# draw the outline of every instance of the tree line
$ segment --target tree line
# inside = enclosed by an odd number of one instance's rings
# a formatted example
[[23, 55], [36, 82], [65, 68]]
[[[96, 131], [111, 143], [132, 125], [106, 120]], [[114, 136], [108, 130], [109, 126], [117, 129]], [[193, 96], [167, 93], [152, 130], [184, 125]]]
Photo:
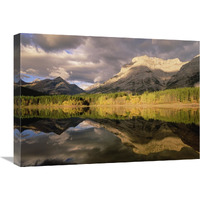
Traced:
[[156, 104], [179, 103], [199, 103], [199, 88], [193, 87], [188, 87], [186, 88], [169, 89], [161, 91], [149, 92], [147, 91], [140, 95], [134, 95], [130, 92], [123, 92], [91, 94], [64, 95], [60, 95], [38, 96], [15, 96], [14, 101], [15, 106], [53, 106], [57, 105], [76, 106], [104, 105], [123, 105], [146, 104]]
[[123, 107], [109, 106], [104, 106], [82, 107], [71, 107], [53, 108], [51, 107], [43, 109], [43, 108], [33, 108], [27, 107], [29, 108], [15, 109], [14, 114], [15, 118], [27, 119], [30, 118], [36, 118], [43, 119], [41, 118], [60, 119], [80, 118], [87, 119], [100, 119], [123, 120], [128, 120], [136, 118], [142, 118], [147, 121], [150, 120], [158, 120], [168, 122], [181, 123], [190, 124], [194, 124], [199, 125], [199, 112], [198, 108], [170, 109], [155, 108], [151, 107], [146, 108], [134, 106], [130, 107], [122, 106]]

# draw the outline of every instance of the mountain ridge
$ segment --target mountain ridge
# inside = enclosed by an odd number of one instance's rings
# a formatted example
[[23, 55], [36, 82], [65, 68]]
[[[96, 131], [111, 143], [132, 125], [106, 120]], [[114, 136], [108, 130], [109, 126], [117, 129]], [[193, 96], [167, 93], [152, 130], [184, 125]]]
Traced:
[[198, 86], [199, 84], [199, 55], [197, 55], [189, 62], [183, 65], [179, 71], [173, 76], [172, 76], [170, 80], [168, 81], [167, 86], [168, 89], [172, 89], [177, 88], [184, 87], [185, 85], [189, 87]]
[[56, 78], [52, 80], [50, 79], [41, 80], [41, 81], [31, 84], [27, 85], [28, 88], [33, 89], [37, 91], [42, 92], [53, 95], [60, 94], [68, 94], [70, 95], [82, 93], [84, 92], [84, 90], [80, 88], [76, 85], [75, 84], [71, 84], [66, 81], [60, 77], [56, 77]]
[[[181, 70], [182, 66], [190, 66], [191, 61], [181, 62], [178, 58], [165, 60], [160, 58], [153, 57], [149, 57], [145, 55], [138, 57], [134, 57], [130, 63], [123, 65], [119, 73], [118, 73], [108, 80], [101, 84], [94, 84], [85, 90], [89, 93], [103, 93], [125, 91], [130, 91], [136, 94], [136, 93], [140, 94], [146, 91], [151, 91], [149, 92], [156, 91], [166, 89], [168, 88], [168, 82]], [[196, 79], [200, 76], [196, 75]], [[185, 86], [189, 86], [186, 83]], [[196, 55], [196, 60], [198, 57]]]
[[38, 92], [42, 94], [42, 93], [46, 95], [59, 95], [63, 94], [70, 95], [77, 94], [85, 92], [84, 90], [80, 88], [76, 85], [75, 84], [71, 84], [66, 81], [60, 77], [57, 77], [53, 79], [47, 79], [36, 81], [29, 83], [24, 82], [26, 81], [21, 80], [19, 84], [18, 82], [18, 86], [20, 83], [21, 89], [23, 86], [23, 91], [34, 91]]

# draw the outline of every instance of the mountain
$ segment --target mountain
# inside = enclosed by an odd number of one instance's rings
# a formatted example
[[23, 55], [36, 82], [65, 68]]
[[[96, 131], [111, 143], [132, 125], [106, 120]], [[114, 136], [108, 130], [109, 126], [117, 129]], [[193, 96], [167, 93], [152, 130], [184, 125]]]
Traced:
[[44, 93], [31, 89], [27, 87], [30, 83], [28, 83], [26, 82], [21, 79], [16, 83], [14, 83], [14, 96], [20, 96], [18, 95], [27, 96], [41, 96], [45, 95]]
[[76, 85], [74, 84], [70, 84], [66, 81], [61, 78], [62, 77], [58, 77], [52, 80], [50, 79], [47, 79], [30, 83], [26, 85], [24, 85], [24, 87], [40, 92], [50, 95], [61, 94], [67, 94], [71, 95], [75, 94], [82, 93], [85, 91], [83, 90]]
[[90, 91], [99, 87], [100, 87], [101, 84], [100, 83], [96, 83], [86, 88], [85, 91]]
[[145, 56], [142, 56], [133, 58], [131, 63], [127, 64], [122, 67], [120, 72], [110, 79], [102, 84], [96, 85], [89, 88], [88, 93], [103, 93], [123, 91], [129, 91], [140, 94], [146, 91], [156, 91], [165, 89], [168, 81], [170, 80], [172, 76], [176, 74], [180, 69], [183, 64], [186, 64], [186, 62], [181, 62], [178, 58], [165, 60], [163, 59], [152, 57]]
[[14, 88], [14, 96], [20, 96], [18, 95], [25, 96], [42, 96], [46, 94], [43, 93], [38, 91], [25, 87], [17, 85], [15, 85]]
[[21, 79], [16, 83], [14, 84], [17, 85], [22, 85], [20, 86], [31, 84], [24, 81]]
[[191, 60], [191, 61], [183, 65], [179, 71], [173, 76], [171, 78], [168, 82], [167, 84], [167, 88], [169, 89], [173, 88], [190, 87], [198, 86], [199, 84], [199, 55], [195, 57]]
[[31, 82], [34, 83], [41, 81], [41, 80], [37, 78], [33, 81]]
[[24, 118], [20, 120], [16, 117], [14, 117], [14, 127], [22, 132], [25, 130], [29, 129], [33, 130], [37, 132], [51, 133], [53, 132], [59, 135], [63, 133], [66, 130], [71, 127], [75, 127], [83, 121], [85, 119], [79, 118], [60, 119], [55, 119], [43, 118], [45, 119], [39, 118]]
[[[146, 120], [141, 117], [133, 117], [132, 119], [126, 120], [99, 119], [86, 120], [87, 122], [93, 126], [98, 128], [102, 127], [111, 132], [115, 134], [121, 141], [125, 145], [132, 148], [133, 152], [140, 156], [143, 155], [145, 156], [147, 160], [158, 159], [166, 159], [166, 154], [169, 159], [175, 159], [191, 155], [198, 157], [199, 145], [199, 141], [198, 126], [193, 124], [183, 124], [167, 122], [162, 121], [158, 120]], [[184, 151], [189, 153], [185, 155]]]

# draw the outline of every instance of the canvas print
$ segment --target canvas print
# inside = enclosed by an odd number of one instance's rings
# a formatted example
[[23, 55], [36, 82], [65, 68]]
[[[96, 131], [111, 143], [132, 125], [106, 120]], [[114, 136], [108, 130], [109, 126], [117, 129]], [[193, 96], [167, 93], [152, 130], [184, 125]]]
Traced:
[[32, 166], [105, 163], [168, 160], [193, 159], [199, 159], [199, 41], [168, 40], [101, 37], [59, 35], [37, 34], [19, 34], [14, 36], [14, 163], [20, 166]]

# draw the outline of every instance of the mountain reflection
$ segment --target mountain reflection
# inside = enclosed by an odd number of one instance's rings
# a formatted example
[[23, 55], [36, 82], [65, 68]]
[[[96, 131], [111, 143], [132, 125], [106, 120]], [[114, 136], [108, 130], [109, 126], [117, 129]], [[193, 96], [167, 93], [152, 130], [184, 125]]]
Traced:
[[21, 129], [21, 133], [22, 132], [27, 129], [35, 130], [37, 132], [41, 132], [48, 133], [52, 132], [57, 134], [59, 135], [63, 133], [64, 131], [70, 127], [74, 127], [76, 126], [84, 120], [85, 119], [80, 118], [76, 118], [60, 119], [49, 119], [31, 118], [27, 118], [25, 119], [21, 119], [20, 121], [16, 119], [14, 121], [14, 128], [19, 129], [17, 130]]
[[[129, 118], [122, 118], [124, 111], [121, 111], [121, 115], [112, 114], [110, 118], [102, 117], [98, 114], [88, 109], [85, 114], [83, 111], [81, 115], [72, 115], [75, 117], [61, 118], [56, 119], [50, 118], [46, 118], [32, 117], [19, 119], [15, 116], [15, 146], [17, 147], [21, 141], [21, 166], [38, 165], [64, 164], [97, 163], [134, 161], [157, 160], [182, 159], [192, 159], [199, 158], [199, 125], [192, 123], [176, 123], [169, 120], [148, 119], [141, 116], [133, 116]], [[20, 152], [16, 152], [15, 158], [19, 159]], [[103, 114], [109, 116], [109, 112], [104, 111]], [[192, 120], [191, 115], [190, 111], [190, 120]]]
[[134, 119], [121, 121], [119, 120], [109, 120], [107, 119], [95, 120], [96, 125], [104, 128], [117, 135], [125, 145], [132, 147], [134, 152], [137, 153], [147, 155], [151, 153], [160, 152], [166, 150], [171, 150], [180, 151], [184, 147], [192, 147], [195, 151], [199, 151], [199, 136], [198, 132], [199, 130], [199, 126], [192, 124], [186, 125], [188, 124], [180, 124], [160, 121], [158, 120], [145, 120], [142, 118], [132, 118]]

